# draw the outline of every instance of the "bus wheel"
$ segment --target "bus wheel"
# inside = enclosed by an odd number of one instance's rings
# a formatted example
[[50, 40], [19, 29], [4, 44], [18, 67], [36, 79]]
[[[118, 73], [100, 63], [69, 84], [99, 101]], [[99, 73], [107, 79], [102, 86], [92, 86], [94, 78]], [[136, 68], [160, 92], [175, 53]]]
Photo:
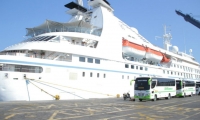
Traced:
[[171, 95], [169, 93], [168, 97], [168, 100], [171, 99]]
[[157, 99], [157, 94], [156, 96], [155, 94], [154, 99], [152, 99], [152, 101], [156, 101]]
[[142, 99], [139, 99], [139, 101], [142, 101]]

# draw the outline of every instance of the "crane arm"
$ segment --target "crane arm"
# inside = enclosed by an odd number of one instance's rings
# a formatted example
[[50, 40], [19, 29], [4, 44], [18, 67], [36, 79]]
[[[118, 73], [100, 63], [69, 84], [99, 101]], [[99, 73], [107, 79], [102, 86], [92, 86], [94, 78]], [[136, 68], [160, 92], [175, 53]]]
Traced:
[[175, 10], [176, 13], [184, 18], [185, 20], [186, 21], [192, 24], [200, 29], [200, 21], [197, 20], [192, 17], [188, 14], [183, 14], [181, 11]]

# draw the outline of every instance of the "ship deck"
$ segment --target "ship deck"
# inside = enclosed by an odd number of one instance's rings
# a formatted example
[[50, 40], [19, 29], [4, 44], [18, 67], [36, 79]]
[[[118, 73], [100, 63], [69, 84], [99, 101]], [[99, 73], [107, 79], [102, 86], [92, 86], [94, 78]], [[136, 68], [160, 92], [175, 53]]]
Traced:
[[171, 119], [177, 120], [181, 119], [182, 120], [186, 119], [199, 120], [200, 112], [200, 96], [192, 96], [194, 97], [178, 98], [173, 98], [169, 100], [162, 99], [154, 102], [150, 101], [145, 101], [139, 102], [138, 100], [134, 101], [130, 101], [128, 100], [124, 101], [123, 98], [96, 99], [80, 100], [73, 100], [51, 101], [34, 101], [28, 102], [29, 101], [6, 102], [0, 102], [0, 119], [3, 120], [62, 120], [137, 120], [141, 119], [162, 120], [173, 120]]

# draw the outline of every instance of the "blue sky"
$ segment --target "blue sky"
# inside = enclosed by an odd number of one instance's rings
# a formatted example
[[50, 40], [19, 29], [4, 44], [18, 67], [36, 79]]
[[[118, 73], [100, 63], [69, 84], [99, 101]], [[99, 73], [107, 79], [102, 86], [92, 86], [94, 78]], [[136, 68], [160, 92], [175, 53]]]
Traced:
[[[171, 33], [173, 38], [171, 42], [173, 45], [178, 46], [179, 50], [188, 53], [190, 48], [194, 51], [192, 53], [198, 62], [200, 62], [200, 29], [187, 22], [180, 16], [175, 13], [175, 10], [180, 10], [184, 13], [190, 14], [192, 16], [196, 19], [200, 21], [200, 0], [106, 0], [110, 3], [114, 10], [114, 14], [124, 22], [130, 26], [138, 29], [139, 33], [152, 43], [160, 47], [163, 47], [163, 39], [155, 39], [155, 36], [159, 36], [162, 37], [163, 33], [163, 26], [167, 24], [168, 29]], [[32, 1], [26, 0], [1, 0], [0, 9], [0, 46], [0, 50], [2, 50], [6, 47], [12, 45], [21, 41], [25, 39], [26, 30], [25, 28], [35, 27], [43, 23], [47, 19], [60, 22], [66, 22], [70, 19], [69, 15], [65, 13], [68, 9], [64, 7], [65, 4], [75, 0], [36, 0]], [[87, 0], [84, 0], [85, 7], [89, 7], [86, 3]]]

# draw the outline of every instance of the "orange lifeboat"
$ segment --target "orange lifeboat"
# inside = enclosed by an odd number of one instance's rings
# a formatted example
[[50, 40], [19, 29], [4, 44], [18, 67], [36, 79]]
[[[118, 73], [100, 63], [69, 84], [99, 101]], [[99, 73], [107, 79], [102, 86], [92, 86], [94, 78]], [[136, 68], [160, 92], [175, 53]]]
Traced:
[[143, 59], [145, 56], [146, 52], [145, 47], [134, 43], [130, 42], [127, 40], [123, 39], [122, 43], [123, 47], [122, 50], [125, 55], [133, 57], [139, 59]]
[[169, 59], [168, 59], [163, 53], [163, 58], [161, 62], [163, 63], [167, 63], [171, 60]]
[[148, 47], [146, 47], [146, 53], [145, 57], [148, 62], [160, 63], [160, 62], [163, 58], [163, 54], [160, 52], [152, 49]]
[[123, 49], [122, 50], [125, 55], [133, 57], [138, 59], [142, 59], [145, 58], [146, 60], [146, 61], [154, 63], [161, 63], [159, 62], [167, 63], [171, 60], [167, 58], [162, 52], [152, 49], [148, 47], [143, 47], [145, 46], [140, 45], [130, 42], [127, 40], [123, 39], [122, 43], [123, 47]]

